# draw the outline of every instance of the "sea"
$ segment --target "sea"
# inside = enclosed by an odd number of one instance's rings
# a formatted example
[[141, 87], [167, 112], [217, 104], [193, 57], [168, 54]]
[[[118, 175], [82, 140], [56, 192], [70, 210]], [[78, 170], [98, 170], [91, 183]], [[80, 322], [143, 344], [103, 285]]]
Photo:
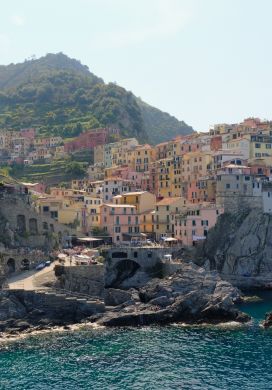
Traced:
[[25, 338], [0, 342], [0, 389], [32, 390], [62, 390], [101, 389], [105, 390], [134, 389], [140, 390], [181, 389], [242, 390], [267, 390], [272, 389], [272, 330], [265, 330], [258, 325], [268, 311], [272, 311], [272, 292], [257, 293], [264, 300], [241, 305], [241, 309], [254, 317], [251, 325], [245, 327], [225, 326], [221, 327], [209, 326], [183, 326], [177, 324], [165, 327], [150, 327], [121, 329], [89, 328], [71, 331], [32, 335]]

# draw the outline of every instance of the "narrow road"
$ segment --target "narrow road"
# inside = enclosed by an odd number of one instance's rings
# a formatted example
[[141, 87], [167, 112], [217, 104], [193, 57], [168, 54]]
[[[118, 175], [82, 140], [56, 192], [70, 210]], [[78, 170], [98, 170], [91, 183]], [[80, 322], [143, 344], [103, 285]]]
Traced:
[[54, 269], [54, 262], [49, 267], [45, 267], [45, 268], [39, 271], [35, 270], [25, 271], [19, 274], [12, 276], [7, 279], [7, 282], [9, 289], [19, 289], [32, 290], [43, 287], [43, 283], [49, 282], [55, 280]]

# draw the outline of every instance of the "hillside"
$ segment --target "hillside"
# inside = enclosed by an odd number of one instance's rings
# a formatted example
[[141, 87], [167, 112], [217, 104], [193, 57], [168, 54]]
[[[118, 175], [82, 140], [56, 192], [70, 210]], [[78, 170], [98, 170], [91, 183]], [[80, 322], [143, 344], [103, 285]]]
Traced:
[[64, 137], [72, 137], [87, 129], [102, 126], [110, 126], [119, 127], [123, 137], [134, 136], [143, 142], [157, 143], [173, 137], [179, 134], [187, 134], [193, 131], [191, 127], [171, 116], [143, 102], [128, 91], [113, 83], [105, 84], [103, 80], [90, 72], [88, 68], [76, 60], [60, 54], [48, 54], [43, 58], [29, 60], [19, 64], [11, 64], [7, 66], [0, 66], [0, 128], [17, 129], [30, 126], [39, 128], [41, 134], [49, 134], [60, 135]]

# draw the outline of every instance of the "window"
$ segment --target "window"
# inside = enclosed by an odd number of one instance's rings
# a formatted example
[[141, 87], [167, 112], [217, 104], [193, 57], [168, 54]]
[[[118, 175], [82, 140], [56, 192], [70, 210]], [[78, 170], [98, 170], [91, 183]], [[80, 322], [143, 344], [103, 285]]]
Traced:
[[228, 182], [226, 185], [226, 189], [230, 189], [230, 184]]
[[166, 210], [169, 211], [169, 206], [166, 206]]
[[261, 144], [259, 143], [255, 143], [255, 148], [261, 148]]
[[196, 221], [194, 220], [192, 220], [192, 226], [196, 226]]
[[120, 233], [121, 231], [121, 227], [115, 227], [115, 231], [116, 233]]
[[266, 149], [271, 149], [271, 144], [266, 144]]

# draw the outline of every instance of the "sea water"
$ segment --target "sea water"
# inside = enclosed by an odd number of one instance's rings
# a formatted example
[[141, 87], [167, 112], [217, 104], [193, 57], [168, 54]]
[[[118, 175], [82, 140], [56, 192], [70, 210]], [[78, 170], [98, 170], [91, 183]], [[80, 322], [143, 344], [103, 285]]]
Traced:
[[255, 317], [254, 323], [247, 327], [229, 328], [211, 327], [189, 327], [177, 326], [124, 329], [94, 329], [30, 336], [24, 339], [0, 343], [0, 389], [50, 390], [107, 389], [190, 389], [240, 389], [265, 390], [272, 389], [272, 330], [264, 330], [259, 325], [259, 321], [264, 318], [265, 311], [272, 310], [271, 296], [266, 296], [264, 301], [243, 305], [242, 309]]

